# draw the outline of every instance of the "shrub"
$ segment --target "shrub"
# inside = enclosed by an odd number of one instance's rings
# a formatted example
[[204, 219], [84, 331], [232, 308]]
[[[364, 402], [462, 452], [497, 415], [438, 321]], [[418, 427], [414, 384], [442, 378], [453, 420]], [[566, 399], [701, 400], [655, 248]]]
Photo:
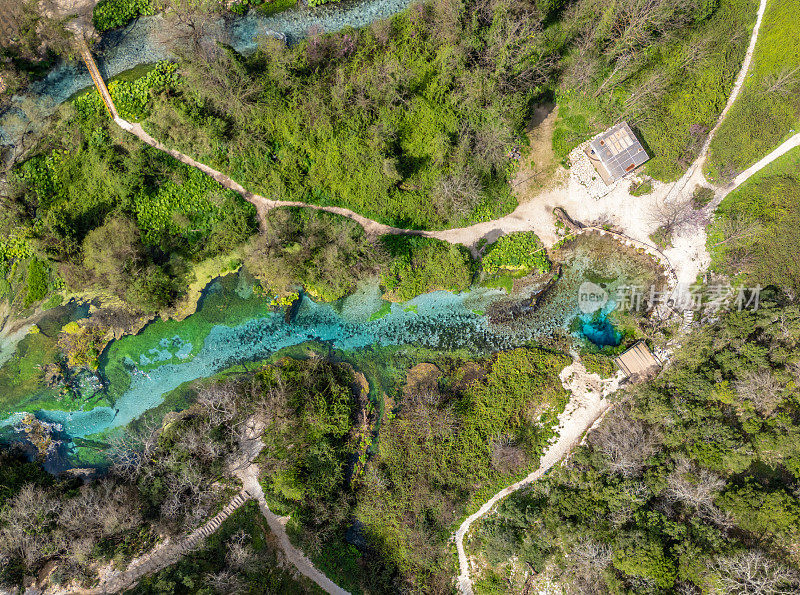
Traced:
[[98, 31], [102, 32], [121, 27], [126, 25], [138, 16], [152, 14], [153, 10], [150, 0], [102, 0], [95, 7], [93, 13], [93, 24]]
[[465, 291], [471, 284], [474, 268], [474, 263], [467, 249], [459, 245], [453, 245], [438, 240], [413, 236], [382, 236], [381, 241], [392, 259], [382, 267], [381, 282], [386, 290], [386, 298], [394, 301], [403, 302], [422, 294], [438, 290], [446, 290], [454, 292]]
[[702, 186], [698, 186], [694, 191], [692, 195], [692, 201], [695, 209], [699, 209], [707, 205], [715, 197], [715, 192], [713, 188]]
[[628, 575], [648, 579], [659, 587], [668, 588], [673, 586], [677, 572], [674, 562], [665, 556], [662, 545], [658, 541], [638, 539], [635, 543], [628, 544], [614, 551], [613, 558], [613, 566]]
[[637, 184], [635, 182], [630, 185], [629, 189], [629, 193], [633, 196], [641, 196], [649, 194], [653, 191], [653, 185], [651, 180], [646, 180], [641, 183]]
[[550, 270], [551, 264], [543, 245], [534, 232], [519, 232], [502, 236], [488, 248], [481, 261], [484, 271], [488, 274], [496, 274], [502, 270], [522, 274], [528, 274], [532, 272], [544, 273]]
[[616, 369], [613, 360], [606, 355], [593, 353], [588, 353], [581, 356], [581, 360], [588, 372], [597, 374], [602, 378], [608, 378], [614, 375]]
[[24, 302], [24, 306], [27, 307], [32, 304], [39, 301], [45, 297], [48, 291], [49, 267], [47, 263], [34, 257], [30, 262], [28, 266], [27, 283], [27, 291]]

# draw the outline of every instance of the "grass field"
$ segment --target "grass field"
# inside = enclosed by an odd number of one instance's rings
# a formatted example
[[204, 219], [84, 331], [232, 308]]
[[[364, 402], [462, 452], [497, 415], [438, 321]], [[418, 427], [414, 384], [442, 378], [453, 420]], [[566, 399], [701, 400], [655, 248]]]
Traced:
[[[553, 146], [557, 159], [563, 161], [572, 149], [614, 123], [626, 119], [636, 131], [652, 159], [645, 166], [648, 174], [663, 181], [675, 180], [693, 162], [706, 135], [723, 109], [743, 59], [756, 12], [757, 3], [752, 0], [723, 0], [708, 19], [678, 36], [666, 36], [636, 57], [631, 72], [615, 75], [611, 64], [583, 90], [562, 85], [557, 94], [559, 116], [553, 138]], [[582, 57], [578, 51], [567, 60], [575, 69]]]
[[797, 21], [800, 10], [800, 0], [770, 0], [765, 13], [751, 67], [740, 96], [734, 104], [711, 144], [709, 158], [707, 162], [707, 174], [711, 179], [728, 180], [767, 154], [800, 127], [800, 26]]
[[731, 275], [739, 275], [740, 279], [748, 284], [788, 286], [796, 291], [800, 286], [800, 267], [797, 256], [800, 245], [800, 149], [794, 149], [762, 170], [745, 184], [725, 198], [718, 209], [716, 218], [708, 233], [708, 248], [712, 258], [711, 269]]

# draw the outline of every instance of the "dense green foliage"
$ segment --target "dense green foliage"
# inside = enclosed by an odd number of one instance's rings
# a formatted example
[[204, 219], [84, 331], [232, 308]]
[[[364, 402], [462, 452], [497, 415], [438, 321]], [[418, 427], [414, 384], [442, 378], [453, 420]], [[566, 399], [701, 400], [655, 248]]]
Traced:
[[385, 288], [387, 299], [400, 302], [406, 301], [418, 295], [437, 290], [446, 290], [456, 292], [465, 291], [470, 287], [474, 270], [474, 264], [468, 250], [462, 246], [450, 244], [439, 240], [414, 236], [382, 236], [381, 241], [389, 257], [381, 272], [381, 284]]
[[695, 158], [705, 138], [725, 104], [747, 47], [749, 28], [754, 21], [757, 3], [752, 0], [696, 0], [681, 2], [669, 0], [653, 3], [630, 1], [602, 3], [586, 0], [573, 3], [562, 15], [560, 34], [575, 42], [567, 46], [556, 97], [560, 110], [553, 141], [556, 156], [563, 160], [572, 148], [619, 120], [627, 120], [638, 133], [651, 158], [645, 168], [653, 177], [664, 180], [676, 179]]
[[265, 290], [271, 295], [282, 297], [295, 294], [300, 286], [315, 299], [326, 301], [336, 300], [351, 292], [359, 280], [369, 274], [377, 272], [377, 266], [382, 256], [369, 240], [360, 225], [342, 217], [310, 209], [291, 208], [273, 210], [267, 215], [265, 232], [254, 238], [248, 248], [246, 261], [248, 270], [257, 276]]
[[790, 288], [796, 292], [800, 289], [800, 262], [797, 257], [800, 246], [800, 149], [794, 149], [765, 168], [725, 198], [718, 208], [715, 219], [708, 233], [707, 245], [712, 257], [712, 268], [729, 275], [740, 275], [742, 280], [750, 285], [773, 285]]
[[435, 227], [488, 218], [510, 210], [515, 205], [508, 186], [509, 162], [507, 153], [527, 119], [531, 101], [550, 64], [537, 56], [549, 51], [535, 32], [539, 25], [531, 8], [513, 2], [492, 8], [487, 5], [470, 14], [457, 5], [444, 3], [420, 5], [389, 20], [365, 29], [315, 37], [289, 48], [267, 39], [257, 53], [245, 59], [228, 52], [198, 56], [182, 64], [183, 78], [174, 95], [159, 102], [147, 124], [157, 137], [209, 163], [270, 198], [346, 205], [372, 218], [406, 227]]
[[533, 467], [553, 431], [556, 414], [562, 410], [567, 397], [556, 374], [571, 361], [566, 356], [526, 347], [475, 362], [438, 358], [436, 367], [428, 365], [411, 369], [399, 404], [381, 427], [376, 456], [365, 469], [357, 497], [356, 512], [369, 548], [377, 555], [372, 582], [363, 586], [374, 592], [392, 592], [389, 576], [399, 572], [399, 584], [412, 591], [448, 591], [455, 568], [447, 544], [456, 521], [498, 488]]
[[741, 92], [716, 134], [710, 146], [708, 168], [710, 176], [721, 181], [728, 180], [754, 163], [774, 149], [786, 137], [800, 129], [800, 29], [797, 24], [800, 1], [795, 0], [768, 1], [750, 69]]
[[[12, 208], [1, 223], [10, 240], [2, 244], [3, 268], [35, 251], [41, 256], [29, 264], [28, 290], [24, 306], [46, 297], [45, 279], [50, 269], [43, 257], [53, 262], [52, 268], [66, 280], [69, 289], [80, 290], [94, 284], [147, 311], [165, 308], [184, 291], [193, 263], [214, 255], [231, 251], [250, 237], [255, 230], [255, 209], [233, 192], [223, 190], [214, 180], [154, 149], [145, 146], [108, 126], [106, 111], [96, 91], [81, 96], [62, 109], [48, 141], [43, 142], [37, 154], [12, 171]], [[150, 93], [160, 91], [174, 76], [174, 66], [162, 62], [138, 80], [112, 82], [110, 87], [124, 117], [141, 116], [147, 110]]]
[[550, 270], [550, 265], [545, 248], [534, 232], [520, 232], [502, 236], [487, 249], [482, 259], [482, 266], [484, 271], [489, 274], [495, 274], [503, 271], [522, 274], [537, 273], [543, 273]]
[[616, 367], [611, 358], [603, 354], [597, 353], [586, 353], [581, 356], [581, 361], [588, 372], [597, 374], [602, 378], [610, 378], [616, 371]]
[[597, 592], [657, 593], [696, 590], [703, 592], [745, 593], [757, 583], [765, 593], [794, 592], [800, 587], [796, 558], [790, 553], [800, 534], [798, 489], [798, 438], [800, 314], [796, 306], [781, 308], [770, 302], [757, 311], [730, 312], [718, 323], [697, 331], [677, 353], [675, 364], [662, 372], [659, 378], [628, 392], [566, 465], [553, 471], [546, 478], [510, 497], [482, 526], [472, 547], [479, 547], [496, 567], [488, 583], [510, 584], [508, 557], [518, 555], [520, 564], [527, 563], [579, 591], [598, 585]]
[[138, 16], [152, 14], [152, 5], [150, 0], [101, 0], [94, 8], [92, 20], [95, 28], [101, 32], [121, 27], [127, 24]]

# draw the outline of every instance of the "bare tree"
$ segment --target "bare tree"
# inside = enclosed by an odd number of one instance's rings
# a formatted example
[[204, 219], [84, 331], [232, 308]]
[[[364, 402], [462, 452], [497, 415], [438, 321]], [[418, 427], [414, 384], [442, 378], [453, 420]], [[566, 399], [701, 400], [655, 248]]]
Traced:
[[720, 223], [720, 231], [724, 239], [714, 244], [712, 247], [716, 247], [729, 243], [733, 245], [742, 244], [748, 244], [762, 234], [764, 230], [763, 226], [760, 222], [745, 215], [738, 214], [731, 218], [724, 218]]
[[61, 552], [66, 545], [66, 538], [63, 533], [41, 531], [41, 525], [56, 518], [60, 509], [59, 501], [50, 497], [33, 484], [26, 484], [9, 504], [0, 509], [0, 550], [21, 558], [28, 568], [33, 568], [47, 552]]
[[218, 4], [211, 0], [159, 0], [155, 3], [158, 11], [164, 14], [165, 26], [159, 30], [159, 42], [169, 47], [180, 54], [192, 53], [196, 55], [211, 55], [215, 50], [216, 40], [225, 41], [223, 37], [224, 32], [221, 19], [216, 12]]
[[207, 575], [206, 579], [210, 587], [222, 595], [232, 595], [244, 592], [244, 585], [240, 579], [235, 573], [228, 569], [225, 569], [217, 573]]
[[468, 168], [445, 176], [439, 180], [434, 189], [432, 196], [434, 208], [442, 219], [448, 219], [453, 216], [467, 214], [473, 210], [480, 199], [481, 187], [479, 179]]
[[244, 569], [253, 557], [254, 552], [249, 543], [250, 538], [248, 534], [241, 530], [232, 535], [229, 540], [227, 545], [226, 560], [229, 566], [236, 570], [240, 570]]
[[732, 516], [727, 512], [720, 509], [714, 503], [715, 496], [725, 487], [726, 483], [724, 479], [705, 469], [696, 470], [690, 461], [682, 458], [667, 479], [667, 486], [666, 497], [673, 502], [680, 502], [693, 508], [699, 514], [721, 528], [730, 528], [733, 524]]
[[649, 215], [650, 221], [654, 224], [664, 229], [667, 234], [672, 234], [678, 231], [686, 225], [693, 219], [694, 211], [690, 198], [679, 198], [673, 201], [669, 201], [661, 200], [654, 203], [650, 210]]
[[783, 97], [787, 97], [795, 93], [800, 82], [800, 65], [794, 68], [787, 67], [777, 74], [771, 74], [765, 77], [762, 83], [765, 94], [770, 95], [774, 94]]
[[695, 470], [689, 460], [682, 458], [667, 479], [667, 496], [672, 499], [688, 505], [696, 509], [712, 506], [715, 495], [726, 486], [725, 480], [713, 473], [705, 469]]
[[770, 416], [782, 400], [782, 386], [769, 369], [762, 369], [756, 372], [749, 373], [735, 383], [736, 392], [743, 401], [751, 403], [757, 412], [763, 416]]
[[198, 393], [196, 402], [199, 408], [201, 408], [212, 426], [219, 426], [229, 423], [237, 416], [238, 408], [238, 396], [236, 386], [232, 383], [217, 383], [202, 388]]
[[516, 444], [512, 437], [507, 435], [503, 435], [494, 439], [492, 443], [491, 463], [494, 468], [503, 473], [516, 472], [521, 468], [529, 461], [523, 448]]
[[608, 567], [612, 559], [612, 550], [608, 545], [589, 539], [582, 539], [566, 554], [570, 564], [569, 571], [573, 578], [568, 592], [583, 595], [590, 595], [603, 593], [602, 585], [604, 581], [598, 580], [600, 574]]
[[130, 425], [120, 434], [110, 438], [110, 447], [107, 452], [110, 459], [113, 463], [113, 471], [117, 474], [130, 480], [134, 480], [139, 476], [158, 446], [158, 440], [161, 428], [160, 422], [153, 416], [147, 416], [138, 424], [134, 426]]
[[598, 429], [590, 435], [590, 443], [607, 458], [609, 469], [613, 472], [620, 473], [625, 476], [634, 476], [639, 474], [644, 467], [646, 459], [656, 452], [658, 444], [658, 435], [654, 430], [639, 420], [632, 418], [626, 407], [621, 406], [611, 410], [604, 421]]
[[800, 588], [800, 577], [797, 572], [769, 558], [758, 550], [752, 550], [728, 556], [718, 558], [714, 561], [713, 568], [718, 572], [717, 584], [711, 592], [729, 595], [783, 595], [796, 594]]

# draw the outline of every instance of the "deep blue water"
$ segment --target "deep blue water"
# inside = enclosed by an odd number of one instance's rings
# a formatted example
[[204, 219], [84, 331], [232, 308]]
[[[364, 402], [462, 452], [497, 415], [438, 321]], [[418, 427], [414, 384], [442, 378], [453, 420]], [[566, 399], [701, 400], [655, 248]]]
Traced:
[[580, 334], [597, 347], [619, 346], [624, 335], [615, 328], [613, 324], [608, 318], [606, 314], [603, 313], [595, 316], [590, 316], [583, 314], [579, 317], [580, 321]]

